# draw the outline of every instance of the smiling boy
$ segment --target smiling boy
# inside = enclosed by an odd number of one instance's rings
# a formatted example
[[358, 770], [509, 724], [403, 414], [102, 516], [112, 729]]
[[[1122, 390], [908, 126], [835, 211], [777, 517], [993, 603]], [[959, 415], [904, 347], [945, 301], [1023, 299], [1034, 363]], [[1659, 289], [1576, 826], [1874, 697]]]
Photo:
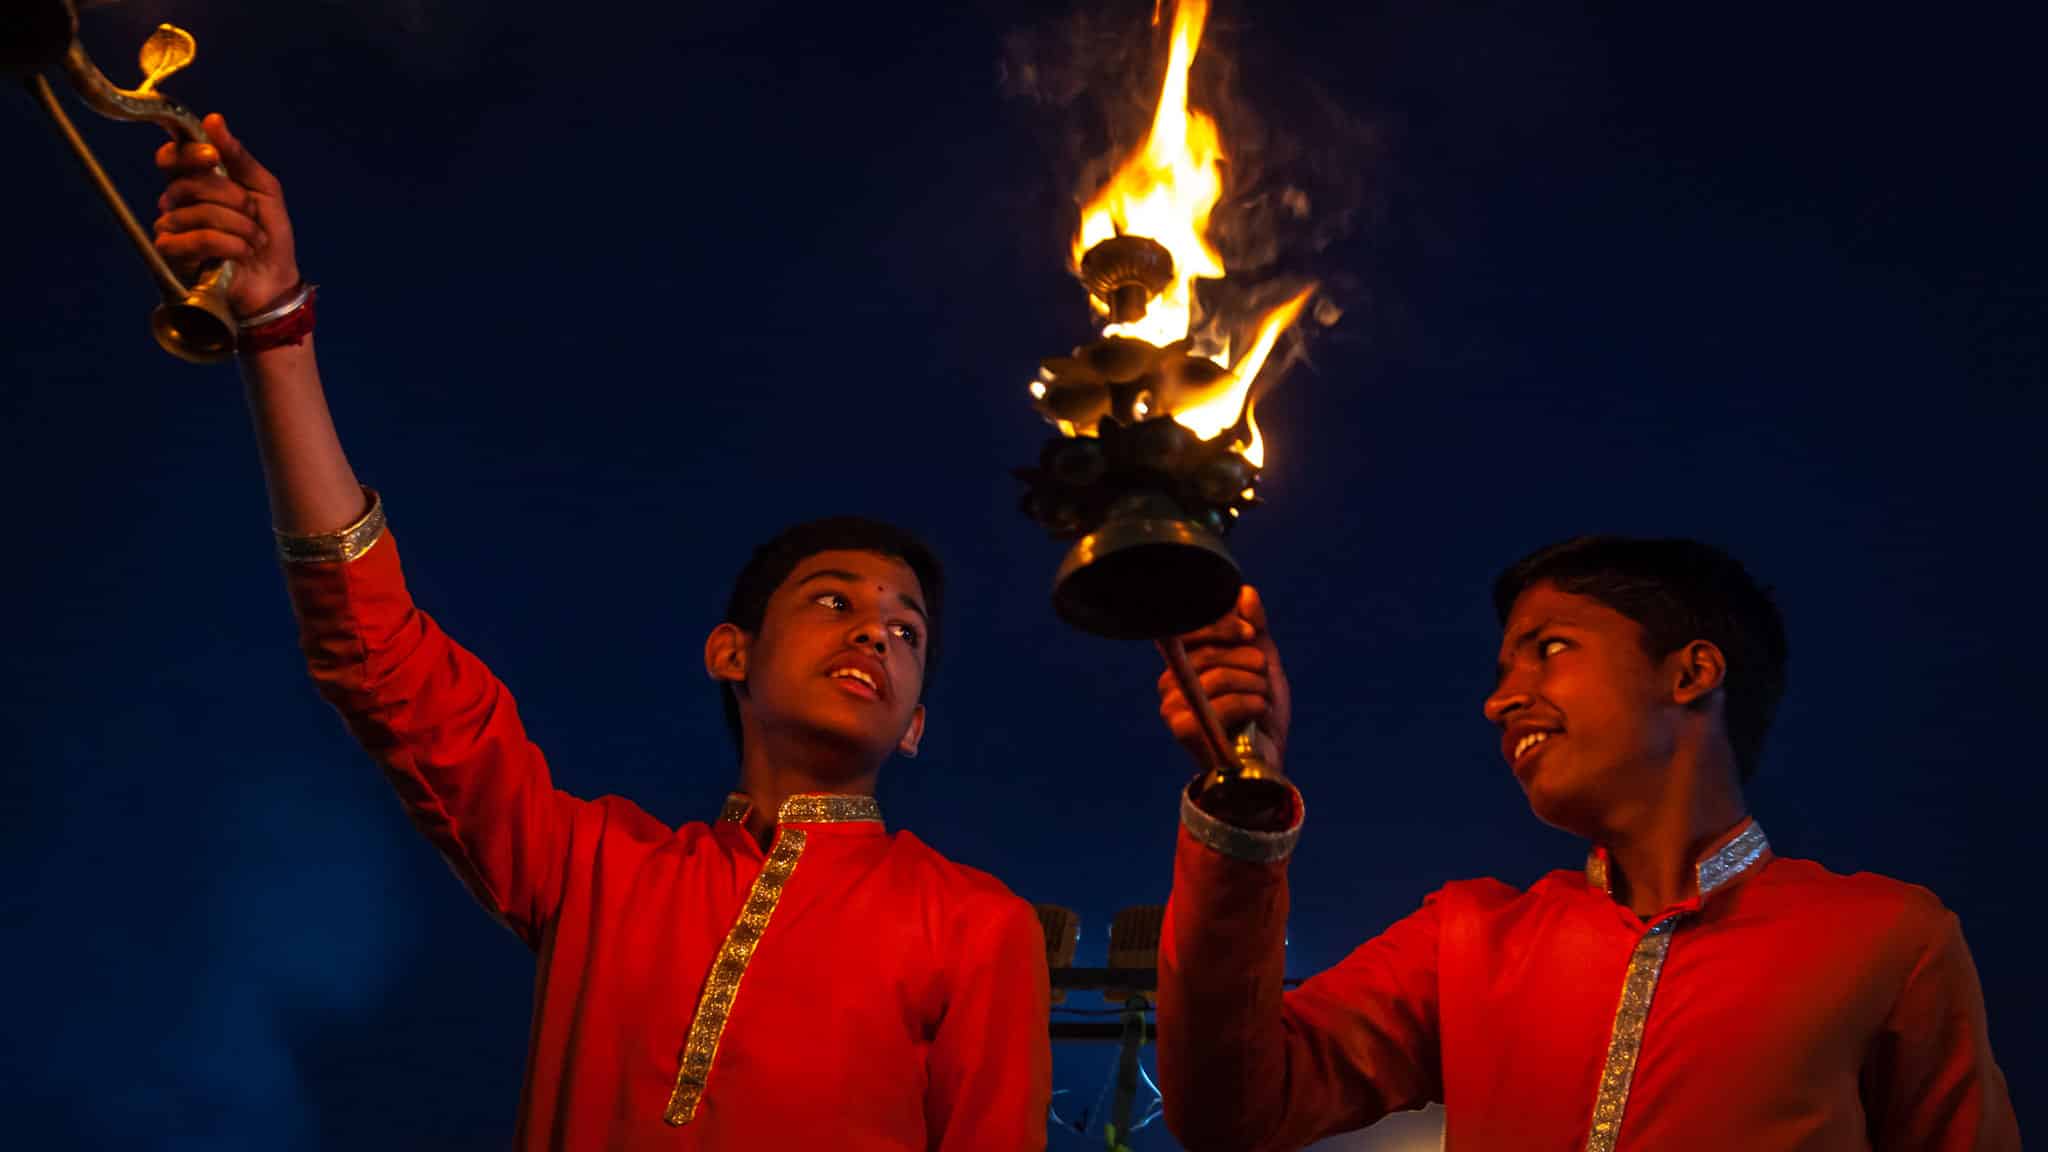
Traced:
[[[1542, 549], [1504, 572], [1494, 588], [1504, 631], [1485, 717], [1501, 730], [1501, 751], [1538, 817], [1591, 843], [1584, 868], [1552, 872], [1524, 891], [1492, 879], [1452, 883], [1331, 969], [1282, 992], [1288, 859], [1302, 822], [1299, 796], [1285, 826], [1249, 829], [1223, 823], [1187, 794], [1161, 959], [1160, 1066], [1168, 1123], [1189, 1149], [1288, 1149], [1435, 1101], [1445, 1105], [1447, 1149], [1870, 1149], [2017, 1150], [2020, 1144], [2006, 1085], [1991, 1053], [1979, 983], [1956, 918], [1927, 890], [1871, 874], [1837, 875], [1810, 861], [1777, 857], [1742, 797], [1783, 689], [1786, 649], [1780, 612], [1734, 559], [1695, 541], [1586, 537]], [[1238, 612], [1186, 640], [1224, 723], [1260, 722], [1276, 760], [1284, 753], [1291, 699], [1257, 596], [1246, 589]], [[1201, 747], [1188, 706], [1169, 677], [1161, 679], [1162, 714], [1183, 745]]]
[[670, 826], [620, 797], [581, 800], [557, 789], [505, 686], [412, 602], [379, 496], [357, 483], [328, 413], [312, 348], [312, 294], [298, 275], [281, 188], [214, 116], [205, 121], [215, 146], [166, 144], [157, 161], [171, 178], [156, 225], [158, 249], [183, 272], [208, 259], [241, 262], [229, 303], [245, 321], [240, 359], [303, 647], [314, 679], [392, 782], [410, 815], [480, 902], [538, 955], [538, 970], [516, 1147], [537, 1150], [809, 1149], [972, 1152], [1043, 1149], [1049, 1096], [1048, 983], [1043, 938], [1034, 910], [989, 876], [949, 861], [907, 832], [886, 833], [873, 794], [879, 768], [893, 753], [914, 754], [924, 727], [923, 689], [937, 648], [943, 587], [938, 563], [919, 541], [888, 525], [846, 517], [795, 526], [754, 552], [704, 647], [704, 669], [719, 686], [740, 752], [739, 784], [716, 821]]

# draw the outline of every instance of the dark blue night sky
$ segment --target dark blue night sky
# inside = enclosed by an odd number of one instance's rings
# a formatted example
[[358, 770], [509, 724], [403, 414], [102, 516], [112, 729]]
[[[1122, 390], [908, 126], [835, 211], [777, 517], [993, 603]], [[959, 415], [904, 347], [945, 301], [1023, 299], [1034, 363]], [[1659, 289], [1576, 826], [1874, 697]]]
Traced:
[[[1344, 313], [1260, 411], [1271, 451], [1264, 493], [1232, 547], [1265, 596], [1297, 693], [1289, 768], [1310, 804], [1294, 874], [1291, 968], [1318, 970], [1458, 876], [1528, 882], [1583, 850], [1532, 818], [1479, 713], [1498, 639], [1486, 589], [1496, 570], [1534, 546], [1584, 531], [1696, 536], [1727, 546], [1776, 589], [1792, 630], [1791, 690], [1750, 800], [1780, 852], [1927, 884], [1960, 915], [1980, 969], [1996, 1048], [2024, 1123], [2048, 1074], [2029, 900], [2040, 856], [2042, 401], [2047, 258], [2038, 30], [2013, 19], [1868, 7], [1216, 3], [1208, 47], [1258, 111], [1322, 109], [1270, 130], [1300, 134], [1306, 174], [1352, 196], [1348, 231], [1294, 269], [1327, 278]], [[160, 0], [86, 12], [86, 44], [122, 82], [146, 31], [170, 19], [199, 37], [199, 61], [167, 86], [191, 106], [220, 111], [285, 184], [306, 275], [320, 282], [323, 374], [357, 472], [383, 491], [418, 600], [511, 685], [563, 788], [628, 795], [672, 823], [714, 815], [734, 769], [699, 649], [749, 548], [787, 521], [848, 509], [895, 518], [930, 535], [953, 568], [946, 655], [923, 756], [884, 771], [890, 823], [1085, 919], [1081, 961], [1100, 964], [1113, 911], [1166, 897], [1182, 759], [1155, 718], [1156, 653], [1066, 631], [1046, 599], [1060, 547], [1019, 514], [1013, 477], [1047, 435], [1023, 389], [1038, 361], [1088, 337], [1084, 296], [1065, 271], [1072, 124], [1014, 84], [1018, 45], [1050, 42], [1048, 12], [1021, 5], [540, 5], [522, 1], [269, 4]], [[147, 337], [150, 285], [25, 95], [0, 101], [9, 241], [0, 360], [0, 484], [8, 495], [6, 804], [5, 1111], [24, 1148], [498, 1149], [511, 1134], [526, 1042], [533, 959], [450, 876], [302, 674], [235, 372], [172, 362]], [[68, 105], [148, 220], [155, 130], [95, 119]], [[1055, 1074], [1064, 1113], [1095, 1099], [1107, 1052], [1061, 1050]], [[1095, 21], [1142, 45], [1149, 4], [1118, 0]]]

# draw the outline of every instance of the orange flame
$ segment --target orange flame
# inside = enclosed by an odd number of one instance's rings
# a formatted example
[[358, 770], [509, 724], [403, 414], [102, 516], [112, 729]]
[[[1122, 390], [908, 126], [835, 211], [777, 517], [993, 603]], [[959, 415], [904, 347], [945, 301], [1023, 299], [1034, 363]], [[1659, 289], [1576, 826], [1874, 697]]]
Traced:
[[[1187, 104], [1190, 72], [1206, 22], [1209, 0], [1181, 0], [1175, 5], [1167, 67], [1151, 130], [1144, 146], [1126, 158], [1103, 188], [1083, 207], [1072, 253], [1075, 268], [1092, 246], [1118, 235], [1140, 235], [1160, 243], [1172, 256], [1175, 276], [1138, 321], [1106, 325], [1105, 336], [1128, 336], [1162, 347], [1189, 337], [1193, 320], [1194, 279], [1225, 277], [1225, 263], [1207, 239], [1209, 218], [1222, 193], [1221, 165], [1226, 159], [1214, 119]], [[1295, 321], [1316, 286], [1312, 284], [1263, 317], [1251, 349], [1232, 364], [1227, 348], [1210, 359], [1232, 371], [1213, 387], [1178, 404], [1172, 417], [1207, 441], [1238, 425], [1242, 415], [1253, 439], [1242, 451], [1254, 467], [1263, 465], [1263, 443], [1248, 407], [1250, 388], [1281, 334]], [[1154, 25], [1160, 8], [1155, 0]]]
[[1139, 322], [1109, 325], [1104, 334], [1135, 337], [1162, 347], [1187, 336], [1192, 316], [1193, 281], [1196, 277], [1219, 278], [1225, 274], [1224, 263], [1205, 238], [1209, 217], [1222, 192], [1220, 165], [1224, 158], [1214, 120], [1187, 106], [1188, 76], [1207, 16], [1207, 0], [1182, 0], [1176, 6], [1170, 38], [1171, 46], [1159, 103], [1146, 144], [1130, 156], [1083, 210], [1072, 254], [1076, 269], [1083, 255], [1096, 244], [1117, 235], [1140, 235], [1160, 243], [1172, 255], [1175, 277]]
[[1258, 333], [1247, 353], [1236, 361], [1229, 374], [1205, 394], [1180, 404], [1174, 414], [1175, 420], [1196, 433], [1202, 440], [1210, 440], [1235, 426], [1242, 414], [1252, 437], [1241, 453], [1255, 467], [1264, 467], [1264, 444], [1251, 410], [1250, 389], [1281, 335], [1294, 323], [1317, 286], [1313, 282], [1262, 318]]

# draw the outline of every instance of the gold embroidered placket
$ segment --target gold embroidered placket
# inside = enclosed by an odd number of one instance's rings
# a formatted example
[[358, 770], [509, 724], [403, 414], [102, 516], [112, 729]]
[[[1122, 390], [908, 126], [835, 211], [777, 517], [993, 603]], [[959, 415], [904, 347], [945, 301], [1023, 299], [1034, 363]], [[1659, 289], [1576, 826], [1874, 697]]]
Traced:
[[[717, 1049], [745, 972], [807, 841], [805, 830], [787, 826], [794, 823], [882, 822], [879, 805], [871, 795], [802, 794], [785, 798], [778, 812], [779, 833], [709, 973], [686, 1042], [677, 1080], [664, 1116], [672, 1127], [690, 1123], [702, 1098]], [[752, 807], [746, 795], [733, 792], [722, 807], [721, 822], [742, 822]]]
[[1587, 1152], [1614, 1152], [1648, 1015], [1671, 939], [1682, 916], [1672, 915], [1652, 926], [1639, 942], [1631, 956], [1596, 1097], [1591, 1129], [1586, 1146]]
[[724, 942], [707, 979], [687, 1040], [677, 1080], [664, 1116], [671, 1126], [685, 1126], [694, 1116], [705, 1089], [719, 1041], [749, 961], [764, 932], [807, 841], [804, 830], [784, 827], [755, 881], [740, 914]]
[[[1677, 912], [1653, 924], [1638, 942], [1630, 959], [1597, 1092], [1586, 1152], [1612, 1152], [1616, 1147], [1650, 1009], [1675, 932], [1686, 915]], [[1771, 857], [1769, 843], [1760, 825], [1752, 821], [1740, 833], [1695, 867], [1701, 900]], [[1595, 851], [1586, 862], [1588, 885], [1602, 891], [1611, 891], [1608, 863], [1603, 853]]]

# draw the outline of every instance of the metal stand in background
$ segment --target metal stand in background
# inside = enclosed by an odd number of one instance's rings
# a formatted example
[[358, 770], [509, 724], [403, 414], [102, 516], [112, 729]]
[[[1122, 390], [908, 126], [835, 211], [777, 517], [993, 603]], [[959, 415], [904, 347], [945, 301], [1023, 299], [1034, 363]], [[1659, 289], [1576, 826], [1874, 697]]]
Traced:
[[[1125, 1149], [1130, 1135], [1158, 1117], [1159, 1101], [1147, 1105], [1144, 1116], [1134, 1119], [1140, 1081], [1152, 1085], [1141, 1064], [1141, 1052], [1154, 1033], [1150, 1015], [1157, 986], [1157, 953], [1165, 911], [1163, 905], [1133, 907], [1120, 911], [1113, 920], [1107, 967], [1072, 968], [1081, 923], [1074, 909], [1042, 903], [1036, 907], [1045, 936], [1053, 1011], [1086, 1018], [1053, 1019], [1049, 1026], [1052, 1041], [1083, 1042], [1115, 1041], [1120, 1051], [1113, 1078], [1114, 1092], [1104, 1132], [1111, 1150]], [[1070, 991], [1097, 991], [1111, 1008], [1061, 1008]], [[1072, 1121], [1054, 1114], [1051, 1119], [1064, 1128], [1085, 1134], [1097, 1121], [1098, 1103]]]
[[[1134, 1118], [1142, 1072], [1140, 1057], [1143, 1049], [1154, 1037], [1151, 996], [1156, 992], [1157, 968], [1102, 968], [1089, 969], [1063, 968], [1051, 973], [1055, 990], [1130, 991], [1121, 1009], [1104, 1009], [1105, 1013], [1117, 1013], [1114, 1018], [1052, 1020], [1049, 1031], [1053, 1041], [1116, 1042], [1119, 1048], [1106, 1134], [1110, 1149], [1124, 1149], [1131, 1134], [1155, 1118], [1148, 1106], [1148, 1116]], [[1084, 1117], [1084, 1127], [1090, 1126], [1091, 1117]]]
[[[1116, 1042], [1120, 1051], [1111, 1081], [1104, 1087], [1111, 1100], [1103, 1131], [1112, 1150], [1128, 1150], [1128, 1139], [1163, 1114], [1157, 1098], [1137, 1117], [1140, 1084], [1159, 1092], [1141, 1063], [1142, 1050], [1156, 1038], [1154, 1011], [1158, 984], [1158, 950], [1163, 931], [1164, 905], [1135, 906], [1118, 911], [1112, 922], [1107, 966], [1096, 968], [1076, 968], [1071, 965], [1079, 939], [1080, 919], [1074, 910], [1049, 903], [1036, 905], [1046, 941], [1054, 1018], [1050, 1022], [1050, 1038], [1056, 1042]], [[1068, 992], [1097, 991], [1108, 1006], [1101, 1008], [1063, 1008]], [[1095, 1108], [1090, 1108], [1076, 1122], [1054, 1117], [1068, 1131], [1085, 1132], [1096, 1125]], [[1288, 977], [1283, 986], [1292, 987], [1301, 981]]]
[[1134, 1130], [1131, 1120], [1139, 1076], [1139, 1053], [1146, 1041], [1148, 1026], [1143, 1000], [1133, 998], [1126, 1006], [1108, 1138], [1113, 1147], [1120, 1147]]

